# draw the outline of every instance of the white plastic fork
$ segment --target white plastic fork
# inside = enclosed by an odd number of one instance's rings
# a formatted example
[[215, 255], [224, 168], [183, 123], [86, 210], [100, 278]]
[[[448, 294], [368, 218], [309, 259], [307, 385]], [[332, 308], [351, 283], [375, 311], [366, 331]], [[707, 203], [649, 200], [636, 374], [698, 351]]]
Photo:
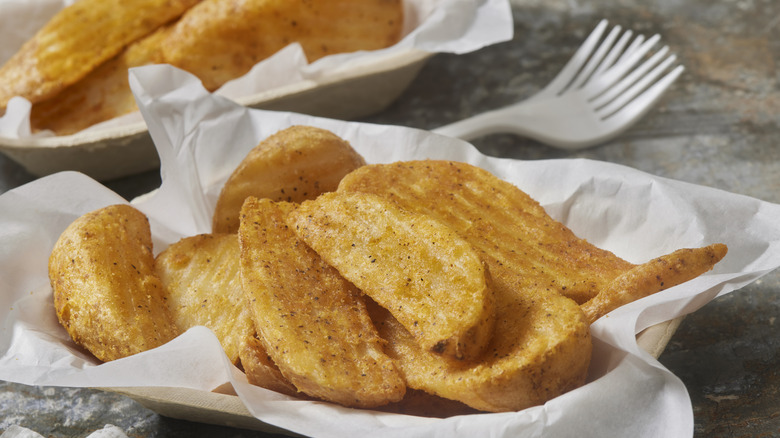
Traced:
[[661, 77], [677, 59], [675, 55], [668, 55], [669, 49], [666, 45], [648, 58], [649, 51], [660, 41], [660, 35], [645, 40], [640, 34], [629, 43], [633, 33], [629, 29], [618, 39], [622, 27], [616, 25], [599, 44], [608, 24], [606, 20], [602, 20], [556, 77], [542, 90], [528, 99], [503, 108], [486, 112], [433, 130], [437, 133], [468, 140], [495, 133], [510, 133], [534, 139], [548, 145], [564, 149], [579, 149], [603, 143], [621, 134], [648, 112], [653, 105], [685, 69], [680, 64]]

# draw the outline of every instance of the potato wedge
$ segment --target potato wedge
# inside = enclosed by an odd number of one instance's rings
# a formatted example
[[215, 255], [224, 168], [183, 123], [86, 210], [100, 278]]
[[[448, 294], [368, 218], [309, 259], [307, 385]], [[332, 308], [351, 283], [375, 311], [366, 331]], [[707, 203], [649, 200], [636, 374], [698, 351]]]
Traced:
[[103, 62], [117, 55], [128, 45], [178, 17], [201, 0], [79, 0], [57, 13], [46, 25], [0, 68], [0, 111], [6, 106], [11, 97], [22, 96], [34, 103], [52, 97], [68, 86], [78, 81]]
[[[214, 91], [229, 81], [245, 74], [256, 64], [293, 42], [300, 43], [310, 62], [330, 54], [386, 48], [400, 40], [403, 23], [403, 8], [401, 0], [331, 0], [320, 2], [301, 0], [180, 0], [163, 4], [158, 0], [123, 2], [110, 1], [112, 11], [107, 12], [103, 1], [81, 0], [53, 20], [11, 60], [0, 71], [0, 111], [14, 95], [23, 95], [34, 103], [31, 125], [34, 132], [48, 129], [59, 135], [73, 134], [94, 124], [138, 110], [127, 80], [127, 69], [148, 64], [168, 64], [195, 74], [209, 91]], [[88, 35], [81, 27], [82, 15], [87, 24]], [[66, 50], [53, 50], [60, 40]], [[125, 15], [132, 18], [127, 24], [123, 20]], [[136, 25], [130, 30], [126, 24]]]
[[623, 305], [690, 280], [712, 269], [727, 253], [727, 246], [723, 244], [713, 244], [706, 247], [698, 248], [685, 248], [657, 258], [634, 268], [617, 278], [590, 300], [581, 306], [591, 324], [602, 316]]
[[245, 339], [239, 354], [240, 362], [249, 383], [259, 386], [284, 394], [292, 396], [300, 397], [301, 393], [282, 375], [279, 369], [268, 354], [264, 346], [255, 333]]
[[58, 318], [74, 341], [85, 348], [101, 361], [109, 361], [132, 355], [162, 345], [179, 334], [166, 303], [161, 282], [155, 272], [150, 229], [147, 218], [139, 211], [128, 205], [113, 205], [83, 215], [66, 228], [56, 243], [49, 258], [49, 276], [53, 292], [54, 303]]
[[391, 359], [384, 354], [382, 342], [372, 324], [359, 291], [294, 235], [284, 220], [295, 204], [248, 197], [242, 209], [239, 233], [241, 274], [244, 292], [251, 303], [253, 317], [261, 340], [266, 350], [283, 375], [300, 391], [314, 397], [353, 407], [374, 407], [400, 400], [405, 392], [405, 384]]
[[295, 230], [296, 234], [345, 277], [378, 303], [389, 310], [413, 336], [423, 349], [458, 359], [475, 359], [481, 355], [493, 334], [494, 318], [494, 300], [488, 271], [473, 247], [448, 227], [428, 216], [409, 212], [378, 196], [360, 193], [330, 192], [322, 195], [315, 200], [305, 202], [289, 215], [289, 223]]
[[551, 291], [540, 290], [533, 293], [520, 294], [502, 282], [496, 286], [498, 317], [495, 335], [488, 347], [488, 353], [476, 361], [460, 361], [424, 350], [409, 333], [386, 309], [376, 306], [372, 309], [372, 317], [381, 337], [387, 341], [386, 352], [400, 368], [409, 388], [420, 390], [444, 398], [458, 401], [480, 411], [496, 412], [515, 411], [538, 405], [584, 384], [591, 358], [591, 341], [589, 327], [581, 310], [573, 301]]
[[593, 318], [607, 310], [658, 289], [656, 275], [660, 275], [666, 286], [704, 272], [721, 257], [725, 249], [719, 246], [671, 255], [638, 267], [577, 237], [568, 229], [548, 216], [542, 207], [519, 189], [472, 165], [443, 161], [418, 161], [361, 167], [343, 179], [338, 191], [372, 193], [383, 196], [405, 208], [434, 216], [456, 230], [479, 250], [489, 266], [496, 295], [496, 333], [487, 349], [492, 353], [488, 359], [466, 364], [450, 361], [423, 351], [388, 312], [374, 316], [380, 333], [388, 342], [388, 353], [397, 361], [410, 387], [460, 401], [477, 409], [489, 411], [512, 411], [539, 404], [582, 384], [586, 376], [591, 353], [589, 325]]
[[30, 118], [32, 132], [49, 130], [59, 135], [67, 135], [75, 133], [98, 123], [139, 110], [130, 89], [128, 77], [128, 68], [162, 62], [160, 46], [170, 27], [164, 26], [151, 34], [129, 45], [126, 50], [100, 65], [80, 80], [51, 98], [32, 105]]
[[159, 254], [155, 261], [155, 269], [161, 280], [168, 306], [179, 331], [183, 332], [194, 326], [204, 326], [212, 330], [219, 340], [229, 359], [235, 364], [239, 364], [239, 354], [247, 339], [254, 335], [255, 329], [248, 302], [244, 296], [239, 273], [239, 250], [238, 239], [235, 234], [203, 234], [184, 238], [171, 245]]
[[364, 159], [345, 141], [329, 131], [323, 129], [306, 126], [294, 126], [280, 131], [264, 140], [251, 150], [234, 171], [223, 187], [219, 196], [213, 217], [212, 231], [223, 233], [237, 232], [239, 212], [244, 201], [249, 196], [272, 199], [276, 201], [299, 202], [308, 199], [313, 199], [323, 192], [335, 190], [342, 177], [353, 170], [365, 164]]
[[561, 223], [552, 219], [536, 201], [516, 187], [475, 166], [449, 161], [424, 160], [366, 166], [348, 175], [341, 184], [339, 191], [374, 193], [392, 200], [404, 208], [433, 216], [456, 230], [478, 249], [488, 263], [494, 278], [506, 270], [511, 279], [520, 272], [529, 279], [524, 284], [557, 291], [581, 304], [595, 296], [604, 285], [631, 269], [634, 265], [579, 238]]
[[244, 75], [257, 63], [293, 42], [300, 43], [310, 63], [328, 54], [380, 49], [393, 45], [400, 39], [403, 22], [403, 8], [401, 0], [331, 0], [314, 2], [305, 0], [205, 0], [182, 17], [163, 45], [165, 62], [190, 72], [199, 77], [208, 90], [214, 90], [229, 80]]

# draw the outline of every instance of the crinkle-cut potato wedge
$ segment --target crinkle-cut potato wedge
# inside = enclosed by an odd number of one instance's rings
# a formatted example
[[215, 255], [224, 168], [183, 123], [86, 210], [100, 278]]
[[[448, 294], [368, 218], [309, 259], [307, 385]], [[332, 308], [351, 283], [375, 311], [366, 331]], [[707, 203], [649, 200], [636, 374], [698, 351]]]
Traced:
[[151, 233], [147, 218], [138, 210], [128, 205], [113, 205], [85, 214], [69, 225], [56, 242], [49, 259], [49, 274], [56, 312], [59, 320], [74, 341], [85, 348], [101, 361], [110, 361], [148, 350], [164, 344], [179, 334], [166, 303], [161, 282], [155, 272]]
[[[561, 224], [548, 217], [542, 207], [514, 186], [477, 167], [463, 163], [440, 161], [415, 161], [361, 167], [343, 179], [338, 191], [373, 193], [384, 197], [407, 209], [431, 215], [455, 229], [478, 249], [489, 266], [497, 301], [495, 334], [488, 348], [490, 358], [477, 362], [462, 364], [432, 355], [419, 348], [408, 333], [386, 312], [374, 318], [380, 333], [388, 342], [388, 353], [397, 360], [410, 387], [460, 401], [480, 410], [493, 411], [517, 410], [542, 403], [584, 382], [590, 358], [589, 325], [594, 318], [627, 302], [705, 272], [725, 254], [725, 247], [717, 245], [693, 251], [683, 250], [639, 266], [631, 264], [578, 238]], [[585, 305], [580, 308], [564, 295]]]
[[35, 132], [49, 130], [59, 135], [67, 135], [75, 133], [98, 123], [139, 110], [130, 89], [128, 77], [128, 68], [162, 62], [160, 46], [170, 27], [164, 26], [151, 34], [133, 43], [123, 52], [99, 66], [80, 80], [49, 99], [33, 104], [30, 117], [31, 129]]
[[295, 208], [294, 204], [249, 197], [242, 208], [239, 232], [241, 276], [244, 292], [250, 302], [257, 332], [268, 354], [284, 376], [300, 391], [313, 397], [352, 407], [375, 407], [399, 400], [403, 397], [406, 387], [394, 363], [383, 351], [383, 343], [373, 326], [359, 291], [301, 241], [286, 224], [286, 216]]
[[247, 338], [254, 335], [255, 329], [248, 303], [245, 298], [241, 284], [239, 269], [239, 248], [238, 239], [235, 234], [203, 234], [183, 238], [159, 253], [155, 261], [155, 269], [161, 280], [168, 306], [179, 331], [183, 332], [194, 326], [204, 326], [212, 330], [219, 340], [229, 359], [236, 365], [239, 361], [239, 354], [245, 343]]
[[592, 298], [607, 284], [633, 267], [634, 265], [577, 237], [572, 231], [550, 217], [539, 203], [513, 185], [478, 167], [464, 163], [448, 161], [423, 160], [365, 166], [346, 176], [339, 187], [340, 191], [373, 193], [391, 200], [406, 209], [433, 216], [453, 228], [480, 251], [490, 267], [494, 280], [505, 272], [511, 280], [520, 272], [527, 279], [522, 285], [554, 290], [581, 304]]
[[306, 201], [289, 215], [289, 222], [297, 234], [325, 260], [367, 295], [391, 312], [413, 336], [423, 349], [458, 359], [471, 360], [480, 356], [494, 333], [494, 300], [488, 270], [473, 247], [450, 228], [429, 216], [409, 212], [378, 196], [358, 193], [329, 192], [312, 201]]
[[690, 280], [712, 269], [726, 254], [728, 250], [725, 244], [713, 244], [702, 248], [684, 248], [654, 259], [646, 263], [633, 268], [617, 278], [590, 300], [581, 306], [587, 318], [591, 323], [615, 309], [623, 305]]
[[79, 0], [59, 12], [12, 56], [0, 69], [0, 109], [4, 109], [11, 97], [22, 96], [35, 103], [53, 96], [69, 85], [75, 83], [103, 62], [120, 53], [127, 45], [180, 16], [201, 0]]
[[409, 388], [418, 389], [447, 399], [456, 400], [477, 410], [492, 412], [515, 411], [538, 405], [584, 384], [590, 362], [592, 348], [589, 327], [580, 308], [571, 300], [549, 290], [537, 290], [521, 293], [505, 282], [498, 282], [495, 286], [497, 301], [497, 321], [496, 330], [484, 356], [475, 361], [460, 361], [424, 350], [401, 324], [385, 309], [379, 306], [371, 306], [372, 317], [381, 337], [387, 341], [386, 352], [400, 368]]
[[221, 190], [214, 212], [212, 228], [212, 232], [237, 232], [239, 223], [239, 213], [244, 200], [249, 196], [274, 200], [299, 203], [304, 200], [316, 198], [319, 194], [336, 189], [342, 177], [353, 170], [365, 164], [365, 160], [347, 142], [331, 132], [323, 129], [307, 126], [293, 126], [278, 132], [262, 141], [248, 153], [231, 175]]
[[264, 346], [254, 332], [252, 335], [246, 338], [239, 353], [240, 363], [250, 384], [262, 387], [284, 394], [299, 397], [302, 395], [297, 390], [281, 373], [279, 369], [268, 354]]
[[190, 72], [199, 77], [207, 89], [214, 90], [226, 82], [247, 73], [255, 64], [295, 41], [300, 43], [310, 63], [329, 54], [379, 49], [391, 46], [400, 39], [403, 22], [403, 6], [401, 0], [204, 0], [181, 18], [163, 45], [165, 62]]

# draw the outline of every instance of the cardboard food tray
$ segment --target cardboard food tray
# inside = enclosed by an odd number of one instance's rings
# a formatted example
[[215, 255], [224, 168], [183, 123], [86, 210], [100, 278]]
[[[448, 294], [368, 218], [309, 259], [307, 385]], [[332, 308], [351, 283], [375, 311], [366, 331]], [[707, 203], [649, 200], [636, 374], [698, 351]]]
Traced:
[[[127, 396], [145, 407], [163, 416], [197, 422], [295, 436], [299, 435], [266, 423], [252, 416], [228, 383], [211, 392], [183, 388], [161, 387], [111, 388], [97, 388]], [[644, 350], [657, 359], [662, 353], [684, 317], [680, 317], [649, 327], [637, 335], [637, 343]]]
[[[421, 50], [409, 49], [362, 65], [359, 69], [327, 75], [317, 80], [307, 80], [263, 92], [240, 99], [238, 103], [249, 107], [272, 110], [297, 112], [318, 116], [347, 120], [366, 116], [382, 110], [395, 100], [408, 86], [432, 54]], [[102, 130], [86, 131], [66, 136], [27, 138], [19, 139], [0, 137], [0, 151], [21, 165], [29, 172], [37, 176], [43, 176], [65, 170], [75, 170], [86, 174], [99, 181], [109, 180], [153, 169], [159, 166], [159, 158], [144, 121], [130, 125]]]

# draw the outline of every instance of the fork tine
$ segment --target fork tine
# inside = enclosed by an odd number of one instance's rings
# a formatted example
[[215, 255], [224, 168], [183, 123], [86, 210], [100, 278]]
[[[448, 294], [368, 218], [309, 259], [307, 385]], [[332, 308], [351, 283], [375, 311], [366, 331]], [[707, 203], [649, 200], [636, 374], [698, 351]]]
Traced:
[[648, 74], [643, 77], [629, 88], [626, 92], [622, 93], [615, 99], [606, 105], [599, 109], [597, 109], [597, 113], [601, 114], [603, 117], [607, 117], [618, 110], [629, 102], [651, 84], [676, 60], [676, 56], [672, 55], [658, 65]]
[[665, 46], [650, 58], [634, 70], [617, 84], [600, 95], [591, 100], [592, 105], [596, 108], [603, 107], [623, 93], [626, 89], [642, 77], [663, 58], [667, 54], [669, 50], [668, 46]]
[[[608, 53], [608, 51], [622, 29], [619, 25], [614, 27], [590, 58], [587, 63], [576, 76], [571, 83], [566, 89], [577, 89], [590, 78], [592, 74], [600, 64], [602, 60]], [[564, 92], [565, 90], [560, 91]]]
[[598, 81], [595, 81], [588, 86], [586, 91], [589, 98], [595, 98], [618, 81], [625, 76], [628, 71], [634, 67], [660, 39], [660, 35], [656, 35], [643, 42], [632, 52], [619, 61], [599, 76]]
[[637, 50], [644, 43], [645, 39], [644, 35], [639, 34], [632, 42], [630, 46], [626, 49], [616, 63], [621, 63], [626, 61], [629, 56]]
[[682, 73], [684, 69], [683, 65], [679, 65], [658, 81], [648, 88], [633, 100], [615, 112], [607, 116], [606, 120], [611, 123], [628, 126], [632, 124], [652, 108], [655, 103], [663, 94], [676, 80]]
[[537, 95], [552, 94], [557, 94], [568, 85], [590, 56], [591, 53], [596, 46], [607, 25], [607, 20], [601, 20], [595, 28], [567, 63], [553, 80]]
[[616, 59], [622, 52], [625, 57], [625, 53], [623, 52], [624, 48], [630, 39], [633, 34], [632, 30], [628, 29], [621, 37], [619, 41], [615, 45], [591, 76], [591, 78], [598, 75], [602, 73], [608, 68], [614, 65]]

